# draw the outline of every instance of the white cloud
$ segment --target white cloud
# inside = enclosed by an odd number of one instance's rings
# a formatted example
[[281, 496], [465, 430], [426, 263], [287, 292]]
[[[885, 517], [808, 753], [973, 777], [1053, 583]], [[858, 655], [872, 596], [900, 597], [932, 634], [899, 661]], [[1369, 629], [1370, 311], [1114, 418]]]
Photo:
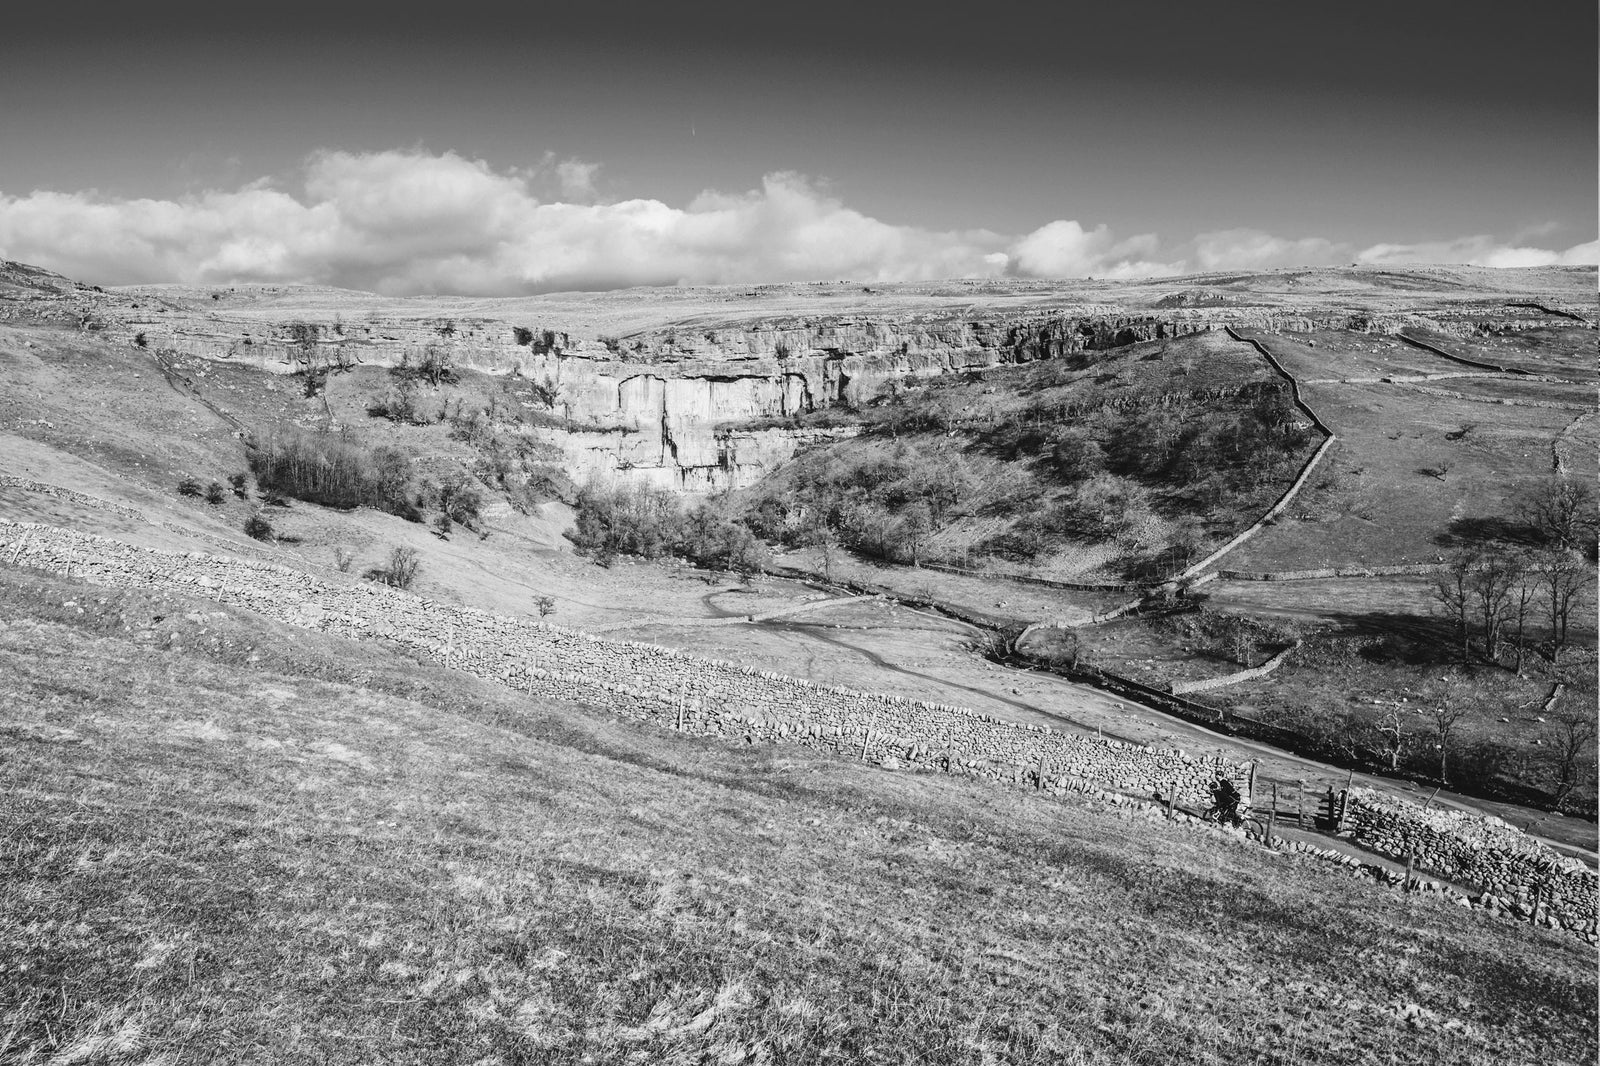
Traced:
[[[798, 174], [767, 175], [760, 188], [739, 194], [704, 193], [683, 209], [650, 198], [594, 203], [596, 164], [548, 160], [533, 170], [507, 173], [451, 152], [315, 153], [305, 164], [303, 195], [296, 197], [263, 180], [233, 192], [212, 191], [176, 200], [109, 199], [93, 193], [36, 192], [22, 197], [0, 195], [0, 256], [45, 265], [73, 276], [114, 283], [162, 281], [214, 284], [232, 281], [302, 281], [399, 292], [499, 293], [657, 283], [724, 283], [845, 278], [882, 282], [993, 274], [1005, 269], [1004, 236], [986, 230], [942, 231], [886, 224], [847, 207]], [[563, 198], [543, 201], [534, 190], [551, 185]]]
[[1461, 263], [1491, 267], [1526, 267], [1560, 265], [1600, 265], [1600, 241], [1593, 241], [1560, 251], [1500, 244], [1490, 235], [1476, 235], [1452, 240], [1408, 244], [1380, 243], [1361, 251], [1357, 258], [1359, 262], [1372, 265], [1392, 265], [1422, 263]]
[[[682, 208], [652, 198], [605, 202], [598, 187], [599, 164], [549, 155], [533, 167], [506, 171], [461, 155], [416, 150], [363, 153], [323, 150], [305, 160], [298, 193], [267, 180], [170, 199], [110, 198], [93, 192], [36, 191], [23, 196], [0, 194], [0, 257], [35, 263], [87, 281], [112, 284], [169, 281], [206, 285], [242, 281], [309, 282], [396, 293], [492, 294], [659, 283], [739, 283], [831, 279], [885, 282], [991, 275], [1122, 278], [1174, 275], [1186, 269], [1252, 269], [1348, 262], [1350, 247], [1320, 238], [1286, 239], [1247, 229], [1205, 233], [1194, 239], [1192, 257], [1176, 257], [1150, 232], [1120, 239], [1103, 225], [1088, 229], [1075, 220], [1056, 220], [1018, 238], [986, 230], [941, 230], [887, 223], [858, 212], [802, 175], [779, 171], [744, 193], [704, 192]], [[1488, 236], [1425, 244], [1380, 244], [1359, 253], [1362, 261], [1378, 263], [1427, 261], [1516, 265], [1600, 261], [1600, 242], [1558, 252], [1498, 245]]]
[[1037, 277], [1080, 277], [1125, 278], [1181, 274], [1183, 264], [1158, 262], [1149, 258], [1159, 253], [1159, 241], [1155, 234], [1143, 234], [1118, 241], [1104, 224], [1088, 232], [1075, 220], [1056, 220], [1021, 238], [1012, 249], [1012, 263], [1016, 272]]
[[1334, 265], [1350, 262], [1351, 253], [1350, 246], [1320, 238], [1284, 239], [1256, 229], [1241, 228], [1203, 233], [1194, 238], [1196, 265], [1203, 271], [1230, 270], [1261, 270], [1274, 268]]

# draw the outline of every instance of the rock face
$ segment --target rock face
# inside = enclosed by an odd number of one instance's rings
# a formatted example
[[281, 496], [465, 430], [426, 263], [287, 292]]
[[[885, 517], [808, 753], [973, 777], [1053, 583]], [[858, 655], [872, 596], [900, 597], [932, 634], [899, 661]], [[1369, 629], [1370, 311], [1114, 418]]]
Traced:
[[[1209, 280], [1200, 289], [1148, 284], [1098, 290], [1090, 296], [1038, 287], [978, 291], [956, 283], [934, 288], [856, 292], [808, 287], [768, 313], [748, 305], [765, 291], [683, 290], [594, 296], [568, 303], [434, 299], [397, 300], [317, 288], [267, 287], [214, 291], [162, 288], [101, 291], [39, 269], [0, 262], [0, 320], [23, 318], [70, 324], [118, 342], [287, 373], [328, 365], [396, 366], [435, 350], [461, 369], [520, 376], [541, 385], [572, 475], [702, 493], [749, 484], [821, 437], [783, 424], [797, 414], [871, 401], [891, 381], [1053, 358], [1231, 326], [1261, 330], [1351, 329], [1392, 333], [1411, 325], [1449, 333], [1469, 326], [1460, 303], [1492, 308], [1494, 300], [1407, 299], [1353, 312], [1297, 290], [1291, 298], [1272, 276]], [[582, 316], [595, 307], [623, 317], [630, 331], [611, 337]], [[819, 304], [836, 310], [825, 315], [804, 310]]]
[[171, 313], [145, 314], [147, 303], [98, 318], [106, 336], [156, 349], [287, 373], [332, 365], [397, 366], [436, 351], [458, 368], [519, 376], [541, 385], [563, 427], [551, 436], [564, 449], [570, 476], [701, 494], [753, 484], [806, 446], [837, 437], [846, 431], [806, 431], [782, 424], [797, 415], [870, 402], [890, 382], [1053, 358], [1210, 330], [1226, 319], [1274, 329], [1346, 328], [1348, 316], [1286, 317], [1230, 308], [1149, 316], [1044, 312], [1011, 317], [918, 316], [882, 321], [867, 318], [764, 321], [695, 331], [672, 327], [614, 340], [582, 340], [560, 331], [527, 331], [489, 319], [433, 320], [370, 318], [362, 323], [271, 323]]

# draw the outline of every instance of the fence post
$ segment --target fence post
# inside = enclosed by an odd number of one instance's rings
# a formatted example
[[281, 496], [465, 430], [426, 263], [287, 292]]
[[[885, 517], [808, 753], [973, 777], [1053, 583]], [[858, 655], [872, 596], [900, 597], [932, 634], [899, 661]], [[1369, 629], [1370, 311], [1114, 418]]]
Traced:
[[1414, 852], [1408, 851], [1406, 857], [1406, 862], [1405, 875], [1403, 885], [1403, 891], [1410, 892], [1412, 888], [1414, 870], [1415, 858]]
[[1177, 784], [1176, 776], [1171, 779], [1166, 798], [1166, 816], [1170, 821], [1173, 817], [1174, 803]]
[[1246, 805], [1253, 805], [1255, 801], [1256, 765], [1253, 760], [1249, 766], [1249, 773], [1247, 786]]
[[1303, 828], [1305, 823], [1304, 818], [1304, 790], [1305, 782], [1302, 780], [1298, 782], [1297, 797], [1297, 828]]
[[1265, 844], [1269, 848], [1273, 846], [1275, 837], [1275, 827], [1277, 815], [1278, 793], [1278, 787], [1276, 783], [1272, 784], [1271, 800], [1271, 807], [1268, 817]]
[[1532, 884], [1531, 903], [1531, 911], [1529, 920], [1531, 925], [1537, 925], [1539, 920], [1539, 913], [1541, 901], [1541, 896], [1542, 882], [1536, 881]]
[[858, 761], [865, 761], [873, 730], [869, 726], [864, 735], [860, 752], [858, 757]]
[[1047, 764], [1047, 755], [1041, 750], [1037, 771], [1036, 784], [1036, 791], [1042, 791], [1044, 787]]
[[676, 714], [676, 729], [681, 732], [684, 727], [685, 703], [685, 695], [681, 690], [677, 698]]

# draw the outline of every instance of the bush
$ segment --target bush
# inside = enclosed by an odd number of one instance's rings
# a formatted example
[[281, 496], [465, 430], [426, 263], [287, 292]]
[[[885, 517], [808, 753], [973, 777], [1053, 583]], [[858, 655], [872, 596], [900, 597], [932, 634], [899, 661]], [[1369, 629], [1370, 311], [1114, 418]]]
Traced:
[[765, 564], [765, 551], [750, 530], [728, 518], [716, 504], [706, 503], [685, 516], [675, 497], [664, 490], [645, 488], [601, 489], [590, 485], [579, 492], [577, 503], [577, 523], [567, 535], [581, 551], [607, 566], [617, 554], [632, 554], [651, 559], [676, 552], [703, 566], [745, 574], [760, 572]]
[[420, 569], [420, 562], [414, 549], [403, 547], [396, 547], [391, 550], [385, 566], [369, 569], [364, 576], [368, 579], [400, 589], [410, 589], [413, 584]]
[[197, 479], [191, 478], [186, 478], [179, 482], [178, 489], [180, 495], [188, 497], [201, 497], [203, 490], [201, 484]]
[[223, 503], [226, 497], [226, 491], [221, 483], [216, 481], [210, 482], [205, 491], [205, 498], [207, 502], [213, 505], [219, 505]]
[[533, 341], [533, 334], [532, 330], [524, 327], [517, 326], [512, 327], [515, 343], [520, 346], [530, 346]]
[[369, 404], [367, 411], [370, 416], [384, 418], [397, 423], [417, 425], [427, 425], [433, 421], [421, 413], [416, 401], [416, 385], [412, 379], [402, 379], [398, 387], [390, 388], [380, 397], [374, 398]]
[[143, 331], [136, 334], [134, 339], [137, 346], [141, 348], [146, 348], [148, 344], [147, 336]]
[[259, 514], [252, 514], [244, 524], [244, 532], [253, 539], [264, 541], [272, 539], [274, 532], [271, 523]]
[[229, 476], [229, 483], [235, 496], [241, 499], [246, 499], [248, 494], [246, 486], [247, 480], [247, 474], [241, 472]]
[[274, 493], [340, 509], [369, 506], [415, 520], [419, 517], [410, 502], [410, 464], [406, 456], [391, 448], [368, 449], [343, 432], [308, 432], [286, 428], [249, 442], [248, 458], [258, 482], [270, 501]]
[[448, 356], [433, 345], [428, 345], [421, 355], [414, 356], [411, 352], [403, 356], [402, 364], [391, 371], [394, 376], [403, 380], [426, 380], [435, 387], [444, 382], [454, 381], [454, 370]]

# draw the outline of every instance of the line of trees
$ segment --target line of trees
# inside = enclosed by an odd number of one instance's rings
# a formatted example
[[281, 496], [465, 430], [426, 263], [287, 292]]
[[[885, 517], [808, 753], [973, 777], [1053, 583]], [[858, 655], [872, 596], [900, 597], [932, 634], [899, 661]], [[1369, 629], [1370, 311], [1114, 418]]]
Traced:
[[1522, 672], [1531, 653], [1555, 664], [1572, 642], [1573, 621], [1583, 618], [1594, 587], [1592, 564], [1598, 523], [1593, 492], [1583, 483], [1557, 477], [1539, 487], [1518, 507], [1520, 544], [1472, 545], [1457, 551], [1434, 585], [1433, 596], [1454, 629], [1461, 661], [1499, 663], [1508, 656], [1515, 671]]

